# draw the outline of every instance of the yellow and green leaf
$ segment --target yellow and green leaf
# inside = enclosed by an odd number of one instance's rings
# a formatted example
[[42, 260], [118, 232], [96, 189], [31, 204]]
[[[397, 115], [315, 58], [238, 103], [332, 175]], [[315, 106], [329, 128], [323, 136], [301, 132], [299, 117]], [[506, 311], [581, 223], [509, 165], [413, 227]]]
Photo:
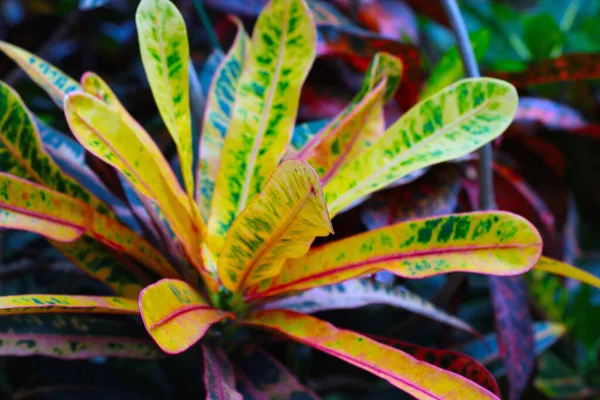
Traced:
[[161, 355], [159, 349], [138, 325], [130, 321], [112, 319], [98, 316], [88, 317], [60, 314], [48, 314], [44, 315], [0, 315], [0, 356], [29, 356], [36, 355], [67, 359], [84, 359], [98, 356], [117, 357], [139, 359], [158, 359]]
[[0, 50], [9, 57], [23, 69], [32, 80], [48, 93], [51, 98], [59, 107], [63, 108], [63, 100], [65, 95], [80, 88], [78, 83], [59, 69], [29, 52], [16, 46], [0, 41]]
[[466, 155], [499, 136], [510, 124], [516, 111], [518, 98], [515, 88], [507, 82], [489, 78], [474, 78], [463, 80], [430, 97], [413, 107], [386, 131], [383, 137], [376, 142], [359, 156], [344, 164], [324, 187], [325, 196], [331, 215], [335, 215], [354, 202], [412, 172], [431, 165]]
[[200, 140], [198, 171], [196, 189], [196, 196], [199, 209], [204, 220], [208, 221], [214, 187], [218, 173], [223, 145], [232, 114], [238, 83], [246, 60], [249, 53], [250, 40], [240, 19], [234, 19], [238, 29], [236, 37], [229, 51], [217, 69], [210, 85]]
[[292, 159], [283, 161], [275, 170], [259, 195], [255, 197], [235, 220], [229, 231], [223, 251], [218, 260], [218, 273], [223, 285], [234, 292], [243, 291], [246, 287], [279, 274], [285, 260], [302, 256], [307, 252], [316, 236], [326, 236], [333, 231], [317, 175], [307, 162], [302, 160]]
[[568, 264], [548, 257], [542, 256], [534, 267], [534, 269], [544, 271], [561, 276], [577, 280], [600, 289], [600, 278], [588, 272]]
[[[0, 81], [0, 170], [44, 185], [52, 189], [62, 192], [87, 203], [100, 213], [110, 216], [114, 216], [113, 212], [96, 197], [72, 179], [64, 174], [44, 149], [40, 140], [40, 136], [31, 114], [15, 91]], [[51, 240], [51, 244], [88, 274], [104, 282], [114, 290], [116, 294], [129, 297], [136, 296], [142, 288], [140, 281], [135, 275], [124, 269], [120, 262], [106, 254], [106, 248], [89, 237], [83, 237], [73, 243], [63, 243]], [[47, 232], [52, 229], [39, 228]]]
[[185, 282], [172, 279], [163, 279], [158, 282], [145, 288], [140, 294], [139, 301], [139, 306], [143, 322], [146, 329], [161, 349], [167, 353], [172, 354], [183, 352], [202, 338], [211, 325], [226, 318], [235, 318], [233, 314], [213, 308], [191, 287]]
[[475, 273], [504, 276], [520, 274], [530, 270], [540, 257], [542, 244], [538, 231], [525, 218], [506, 212], [476, 212], [404, 222], [361, 234], [312, 249], [303, 257], [288, 261], [278, 276], [253, 289], [250, 298], [266, 297], [336, 283], [381, 270], [386, 270], [396, 275], [411, 279], [418, 279], [445, 273], [461, 271]]
[[397, 89], [402, 75], [402, 65], [401, 60], [387, 53], [377, 53], [373, 59], [364, 79], [360, 90], [351, 103], [335, 118], [298, 153], [297, 157], [307, 159], [316, 171], [323, 183], [336, 173], [340, 166], [357, 156], [383, 135], [385, 128], [383, 109], [384, 103], [390, 99]]
[[65, 114], [72, 131], [82, 145], [89, 151], [114, 167], [124, 174], [132, 185], [141, 193], [157, 203], [171, 227], [186, 248], [188, 254], [192, 260], [197, 260], [199, 241], [199, 232], [188, 203], [182, 190], [174, 192], [161, 171], [161, 164], [157, 163], [153, 155], [144, 142], [140, 140], [123, 118], [122, 114], [95, 97], [86, 93], [76, 92], [67, 96], [65, 103]]
[[273, 0], [266, 5], [255, 24], [250, 49], [250, 54], [238, 83], [231, 119], [223, 146], [219, 171], [215, 185], [210, 215], [208, 224], [209, 246], [216, 254], [223, 249], [227, 232], [235, 218], [260, 191], [282, 157], [292, 134], [299, 101], [301, 87], [315, 58], [316, 50], [316, 29], [310, 12], [303, 0]]
[[[95, 211], [87, 204], [77, 199], [23, 179], [4, 173], [0, 172], [0, 210], [2, 210], [2, 222], [4, 227], [15, 229], [28, 230], [59, 241], [72, 241], [78, 238], [84, 232], [112, 248], [117, 249], [143, 262], [150, 268], [163, 276], [173, 277], [178, 275], [164, 257], [144, 239], [139, 236], [133, 231], [117, 221]], [[39, 220], [43, 223], [39, 226], [35, 223]]]
[[452, 399], [463, 400], [498, 399], [494, 394], [465, 378], [419, 360], [395, 348], [382, 344], [362, 335], [346, 330], [337, 328], [330, 324], [308, 315], [284, 310], [268, 310], [251, 314], [241, 323], [273, 330], [301, 343], [315, 348], [365, 370], [387, 381], [391, 384], [418, 399], [427, 400]]
[[111, 297], [70, 295], [56, 295], [37, 294], [33, 295], [24, 295], [4, 296], [0, 297], [0, 314], [29, 314], [52, 313], [77, 313], [124, 314], [139, 314], [138, 305], [135, 300], [121, 297]]
[[184, 183], [188, 196], [192, 213], [196, 213], [194, 198], [194, 182], [192, 169], [193, 155], [191, 121], [189, 93], [189, 49], [186, 26], [183, 18], [176, 6], [170, 0], [142, 0], [138, 6], [136, 13], [136, 23], [142, 61], [156, 103], [161, 116], [177, 147]]

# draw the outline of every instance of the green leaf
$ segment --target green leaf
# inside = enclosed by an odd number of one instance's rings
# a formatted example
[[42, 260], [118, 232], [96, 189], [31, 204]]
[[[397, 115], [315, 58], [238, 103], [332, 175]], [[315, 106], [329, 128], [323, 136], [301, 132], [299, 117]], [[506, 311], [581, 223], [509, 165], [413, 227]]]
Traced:
[[540, 14], [527, 18], [524, 22], [524, 26], [523, 39], [529, 50], [534, 60], [539, 60], [548, 58], [553, 55], [553, 51], [558, 50], [566, 43], [566, 36], [550, 14]]

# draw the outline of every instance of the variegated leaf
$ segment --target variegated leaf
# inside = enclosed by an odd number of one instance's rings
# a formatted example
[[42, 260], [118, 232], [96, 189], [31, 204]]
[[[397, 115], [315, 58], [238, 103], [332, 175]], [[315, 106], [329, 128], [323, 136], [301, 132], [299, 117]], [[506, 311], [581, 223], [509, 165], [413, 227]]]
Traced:
[[84, 313], [89, 314], [93, 313], [108, 314], [131, 314], [135, 315], [139, 313], [137, 302], [131, 299], [115, 297], [54, 295], [40, 294], [34, 295], [24, 295], [4, 296], [0, 297], [0, 314], [30, 314], [53, 313]]
[[312, 168], [305, 161], [293, 159], [282, 162], [276, 169], [259, 195], [251, 201], [234, 222], [229, 231], [224, 249], [218, 260], [218, 270], [221, 281], [231, 291], [242, 291], [247, 287], [268, 278], [278, 275], [286, 259], [296, 258], [305, 254], [316, 236], [326, 236], [333, 231], [317, 176]]
[[204, 365], [204, 380], [205, 388], [207, 393], [206, 400], [243, 400], [242, 395], [236, 391], [235, 384], [235, 378], [233, 369], [225, 353], [221, 349], [203, 344], [202, 348]]
[[226, 235], [234, 219], [259, 192], [279, 162], [291, 137], [299, 100], [300, 90], [315, 57], [316, 31], [310, 12], [303, 0], [272, 0], [263, 10], [255, 25], [251, 43], [250, 56], [240, 78], [236, 92], [236, 100], [223, 147], [219, 172], [212, 197], [219, 200], [212, 203], [208, 227], [210, 248], [217, 253], [223, 248]]
[[211, 82], [206, 106], [199, 151], [199, 162], [196, 189], [196, 197], [201, 215], [205, 221], [208, 221], [214, 187], [220, 165], [221, 153], [226, 134], [232, 114], [239, 79], [247, 57], [249, 53], [250, 40], [241, 21], [235, 18], [238, 31], [235, 39], [229, 51], [217, 69]]
[[474, 78], [461, 81], [430, 97], [412, 108], [387, 130], [384, 136], [358, 157], [342, 166], [325, 186], [324, 191], [330, 213], [334, 216], [354, 201], [391, 183], [405, 175], [421, 168], [465, 155], [499, 136], [511, 122], [517, 108], [517, 92], [511, 85], [502, 81], [486, 78]]
[[264, 297], [336, 283], [381, 270], [385, 270], [402, 277], [417, 279], [445, 273], [461, 271], [494, 275], [516, 275], [530, 270], [540, 257], [542, 243], [538, 231], [524, 218], [505, 212], [474, 212], [405, 222], [371, 231], [311, 249], [308, 254], [300, 258], [288, 261], [278, 276], [250, 290], [249, 298]]

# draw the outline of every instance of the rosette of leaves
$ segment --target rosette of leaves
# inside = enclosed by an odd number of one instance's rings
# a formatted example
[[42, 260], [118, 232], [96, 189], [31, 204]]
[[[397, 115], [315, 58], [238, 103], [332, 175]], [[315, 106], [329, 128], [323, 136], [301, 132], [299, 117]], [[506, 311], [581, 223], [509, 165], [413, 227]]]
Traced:
[[[133, 119], [101, 77], [87, 72], [78, 82], [24, 50], [0, 41], [0, 49], [17, 63], [63, 108], [70, 130], [87, 152], [112, 168], [124, 192], [128, 210], [118, 212], [84, 185], [94, 179], [85, 165], [70, 166], [89, 175], [68, 174], [43, 137], [54, 135], [31, 114], [14, 90], [0, 83], [0, 227], [39, 233], [71, 261], [112, 290], [116, 296], [17, 295], [0, 298], [0, 355], [41, 355], [78, 359], [100, 355], [139, 358], [158, 357], [157, 348], [148, 338], [96, 316], [75, 323], [66, 315], [53, 315], [27, 320], [15, 315], [71, 313], [139, 315], [148, 334], [165, 354], [181, 353], [202, 339], [206, 385], [209, 398], [240, 398], [261, 392], [267, 398], [282, 388], [253, 386], [244, 372], [244, 360], [262, 355], [258, 350], [236, 350], [234, 366], [228, 358], [243, 332], [257, 328], [286, 336], [366, 370], [419, 399], [456, 398], [497, 398], [497, 393], [457, 373], [431, 365], [406, 351], [309, 316], [302, 295], [319, 299], [318, 309], [356, 307], [372, 301], [402, 304], [403, 295], [354, 279], [383, 270], [408, 279], [459, 271], [502, 276], [519, 275], [531, 269], [539, 259], [542, 245], [538, 231], [523, 218], [506, 212], [474, 212], [403, 222], [313, 248], [314, 238], [334, 233], [330, 219], [372, 193], [421, 168], [466, 155], [499, 136], [513, 119], [517, 104], [516, 90], [506, 82], [487, 78], [462, 80], [419, 103], [386, 129], [383, 118], [383, 104], [395, 94], [403, 66], [397, 58], [381, 52], [374, 58], [358, 94], [346, 108], [332, 121], [294, 126], [300, 90], [316, 55], [315, 23], [304, 0], [274, 0], [264, 7], [249, 38], [241, 24], [235, 41], [211, 79], [198, 146], [195, 150], [190, 108], [189, 51], [185, 23], [175, 6], [167, 0], [142, 0], [136, 14], [142, 60], [158, 109], [177, 149], [182, 178], [182, 185], [145, 129]], [[347, 300], [309, 291], [334, 284], [353, 288]], [[460, 321], [422, 303], [419, 312], [457, 326]], [[53, 327], [51, 332], [32, 327], [41, 323]], [[123, 216], [131, 216], [136, 224], [127, 223]]]

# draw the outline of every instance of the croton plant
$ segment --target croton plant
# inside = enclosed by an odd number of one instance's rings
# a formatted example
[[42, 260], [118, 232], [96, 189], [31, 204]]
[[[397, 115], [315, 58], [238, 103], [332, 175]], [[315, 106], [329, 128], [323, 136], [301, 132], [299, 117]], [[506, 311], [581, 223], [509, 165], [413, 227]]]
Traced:
[[[250, 38], [238, 20], [238, 33], [230, 49], [214, 71], [205, 105], [198, 96], [196, 71], [189, 67], [189, 46], [183, 17], [169, 0], [141, 0], [136, 17], [142, 61], [158, 109], [177, 148], [182, 180], [178, 178], [144, 128], [132, 118], [105, 82], [94, 73], [85, 73], [78, 83], [53, 66], [22, 49], [0, 41], [0, 49], [11, 58], [62, 107], [70, 129], [94, 162], [111, 167], [127, 195], [129, 209], [114, 208], [82, 183], [99, 181], [86, 166], [75, 172], [59, 163], [47, 144], [56, 132], [32, 115], [14, 90], [0, 82], [0, 223], [1, 227], [39, 233], [78, 267], [106, 285], [116, 296], [23, 295], [0, 297], [0, 319], [8, 325], [15, 314], [75, 313], [139, 315], [148, 334], [165, 354], [181, 353], [201, 341], [208, 399], [253, 398], [252, 391], [227, 359], [243, 333], [262, 328], [315, 348], [372, 373], [419, 399], [498, 399], [496, 383], [482, 386], [456, 372], [441, 368], [366, 335], [342, 329], [307, 314], [315, 311], [349, 306], [335, 298], [351, 291], [355, 307], [374, 301], [402, 306], [461, 329], [473, 331], [467, 324], [406, 292], [398, 293], [362, 277], [383, 270], [404, 278], [417, 279], [458, 271], [501, 276], [519, 275], [533, 268], [593, 279], [565, 264], [541, 257], [541, 236], [528, 221], [512, 213], [490, 211], [457, 214], [400, 223], [310, 248], [315, 238], [333, 234], [331, 218], [356, 205], [371, 194], [427, 166], [462, 157], [498, 137], [512, 121], [518, 102], [516, 89], [506, 82], [491, 78], [465, 79], [432, 94], [386, 129], [382, 106], [393, 96], [403, 75], [401, 60], [384, 52], [376, 55], [353, 102], [331, 121], [295, 125], [301, 88], [315, 58], [317, 42], [312, 12], [303, 0], [273, 0], [262, 10]], [[14, 330], [0, 335], [0, 355], [43, 355], [73, 359], [100, 355], [137, 358], [158, 357], [153, 341], [129, 338], [125, 335], [95, 336], [89, 332], [98, 321], [90, 319], [73, 328], [60, 319], [48, 320], [41, 318], [36, 321], [55, 325], [55, 334], [20, 333]]]

